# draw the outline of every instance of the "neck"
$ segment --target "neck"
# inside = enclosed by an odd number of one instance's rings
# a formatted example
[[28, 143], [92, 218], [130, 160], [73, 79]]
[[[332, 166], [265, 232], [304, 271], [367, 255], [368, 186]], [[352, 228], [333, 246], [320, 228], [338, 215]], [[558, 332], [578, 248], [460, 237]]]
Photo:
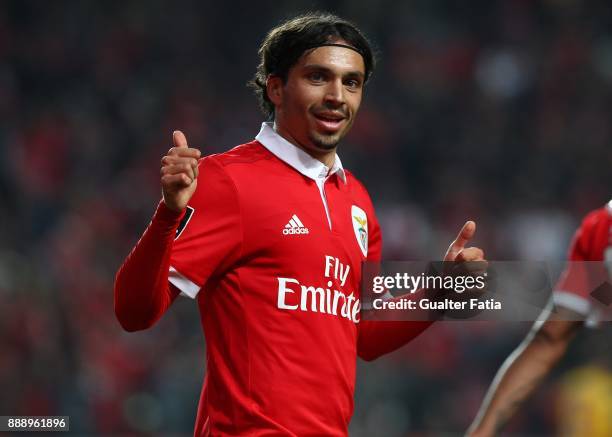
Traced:
[[285, 130], [275, 122], [273, 126], [274, 130], [287, 141], [294, 145], [325, 165], [327, 167], [331, 169], [335, 161], [336, 151], [336, 146], [332, 149], [328, 150], [313, 150], [305, 147], [296, 140]]

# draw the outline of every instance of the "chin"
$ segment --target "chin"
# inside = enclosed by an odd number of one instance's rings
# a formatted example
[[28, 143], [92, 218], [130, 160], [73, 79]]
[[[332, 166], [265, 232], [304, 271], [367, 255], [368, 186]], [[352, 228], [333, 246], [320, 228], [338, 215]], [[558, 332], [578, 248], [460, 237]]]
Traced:
[[338, 134], [328, 135], [320, 134], [316, 134], [311, 136], [311, 141], [314, 146], [319, 149], [328, 151], [336, 148], [342, 137], [342, 135]]
[[332, 143], [316, 143], [317, 148], [328, 151], [333, 150], [337, 147], [338, 143], [339, 142], [336, 142]]

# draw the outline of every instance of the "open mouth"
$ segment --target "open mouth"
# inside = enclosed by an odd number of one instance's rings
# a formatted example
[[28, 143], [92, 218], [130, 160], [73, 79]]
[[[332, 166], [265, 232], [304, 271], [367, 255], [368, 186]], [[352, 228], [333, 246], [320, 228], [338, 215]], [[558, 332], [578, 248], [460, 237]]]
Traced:
[[330, 131], [335, 131], [339, 129], [342, 124], [346, 119], [345, 115], [334, 113], [315, 113], [314, 117], [318, 125], [324, 129]]

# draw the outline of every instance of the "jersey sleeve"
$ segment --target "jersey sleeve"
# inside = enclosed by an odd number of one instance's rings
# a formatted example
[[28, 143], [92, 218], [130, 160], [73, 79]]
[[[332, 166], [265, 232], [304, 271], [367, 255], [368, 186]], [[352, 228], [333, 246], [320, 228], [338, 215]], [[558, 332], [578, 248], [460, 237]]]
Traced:
[[195, 298], [208, 279], [230, 269], [239, 258], [242, 249], [243, 233], [238, 194], [235, 184], [223, 166], [212, 157], [202, 159], [199, 166], [198, 187], [188, 205], [187, 212], [177, 230], [171, 256], [169, 280], [184, 295]]
[[177, 228], [184, 214], [172, 211], [161, 201], [149, 225], [140, 239], [120, 267], [115, 278], [114, 295], [114, 307], [117, 318], [124, 329], [131, 332], [151, 327], [165, 312], [180, 292], [173, 287], [169, 286], [167, 273], [170, 265], [170, 258], [173, 240]]
[[[358, 330], [357, 351], [359, 357], [366, 361], [371, 361], [381, 356], [394, 351], [417, 337], [431, 325], [431, 321], [418, 321], [366, 320], [362, 318], [357, 326]], [[370, 201], [370, 207], [368, 213], [368, 232], [369, 236], [367, 257], [366, 262], [382, 262], [382, 232], [373, 207]]]
[[595, 211], [586, 216], [581, 225], [575, 233], [572, 239], [568, 253], [568, 262], [555, 287], [553, 297], [555, 305], [566, 308], [584, 316], [590, 316], [592, 312], [592, 306], [589, 299], [589, 294], [593, 289], [593, 282], [596, 276], [592, 265], [587, 261], [602, 261], [601, 257], [597, 257], [592, 247], [599, 211]]

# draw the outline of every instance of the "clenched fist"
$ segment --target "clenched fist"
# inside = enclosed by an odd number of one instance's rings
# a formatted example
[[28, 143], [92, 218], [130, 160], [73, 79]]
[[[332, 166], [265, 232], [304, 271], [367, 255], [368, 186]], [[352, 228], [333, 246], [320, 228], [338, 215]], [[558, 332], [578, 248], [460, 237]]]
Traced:
[[198, 160], [202, 153], [197, 149], [189, 148], [185, 135], [179, 130], [173, 132], [173, 146], [161, 160], [161, 180], [162, 192], [165, 205], [170, 209], [179, 212], [184, 210], [197, 187], [198, 167]]

